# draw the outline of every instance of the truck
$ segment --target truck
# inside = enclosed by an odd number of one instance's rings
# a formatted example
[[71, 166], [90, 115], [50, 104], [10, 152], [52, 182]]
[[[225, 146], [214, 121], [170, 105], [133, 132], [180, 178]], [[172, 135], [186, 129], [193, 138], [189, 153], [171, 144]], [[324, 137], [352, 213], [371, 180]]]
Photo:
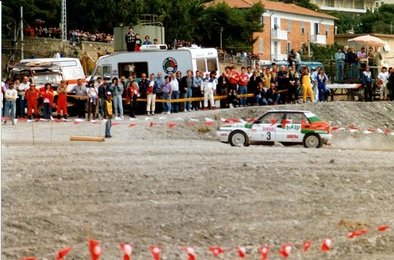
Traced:
[[[19, 63], [9, 66], [10, 70], [10, 74], [9, 76], [13, 81], [16, 79], [20, 79], [24, 76], [28, 76], [36, 86], [38, 88], [42, 88], [47, 83], [51, 83], [52, 87], [55, 92], [55, 105], [56, 103], [56, 92], [61, 80], [65, 80], [68, 84], [68, 91], [70, 95], [68, 95], [68, 107], [69, 115], [75, 114], [75, 99], [73, 97], [72, 89], [76, 84], [78, 79], [80, 79], [84, 82], [86, 82], [86, 77], [83, 68], [79, 59], [75, 58], [62, 58], [59, 57], [55, 58], [46, 58], [26, 59], [22, 59]], [[38, 104], [39, 113], [42, 114], [43, 110], [41, 97]]]
[[194, 72], [198, 70], [204, 73], [212, 71], [217, 71], [219, 76], [219, 63], [217, 50], [213, 48], [203, 48], [195, 46], [168, 50], [166, 45], [160, 44], [155, 45], [143, 45], [140, 52], [121, 52], [100, 57], [97, 61], [91, 77], [92, 79], [96, 79], [99, 76], [112, 78], [116, 77], [119, 78], [123, 76], [127, 78], [133, 73], [136, 73], [137, 77], [140, 77], [142, 73], [146, 73], [148, 75], [152, 73], [156, 75], [160, 72], [165, 75], [181, 71], [182, 75], [186, 75], [186, 70], [191, 70]]
[[84, 82], [86, 82], [86, 77], [81, 64], [80, 60], [76, 58], [36, 58], [34, 59], [23, 59], [18, 63], [14, 65], [10, 66], [10, 78], [14, 80], [17, 78], [22, 78], [23, 76], [27, 76], [31, 78], [33, 82], [38, 88], [44, 86], [45, 83], [51, 83], [55, 91], [61, 80], [64, 80], [68, 82], [68, 92], [70, 92], [73, 87], [76, 83], [79, 78]]

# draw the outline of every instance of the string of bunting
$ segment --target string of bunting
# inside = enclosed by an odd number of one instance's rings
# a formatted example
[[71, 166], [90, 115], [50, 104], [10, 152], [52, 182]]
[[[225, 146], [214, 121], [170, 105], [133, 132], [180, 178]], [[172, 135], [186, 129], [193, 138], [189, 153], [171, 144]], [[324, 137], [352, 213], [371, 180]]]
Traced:
[[[174, 128], [178, 125], [176, 121], [182, 121], [186, 122], [189, 127], [193, 126], [202, 121], [204, 125], [209, 126], [213, 126], [217, 124], [235, 123], [240, 122], [252, 122], [256, 119], [252, 118], [245, 118], [241, 119], [235, 118], [221, 118], [220, 123], [216, 120], [211, 118], [206, 117], [202, 120], [194, 118], [190, 118], [186, 119], [178, 117], [179, 118], [169, 119], [165, 116], [161, 116], [157, 118], [149, 117], [146, 116], [142, 119], [130, 119], [129, 122], [126, 120], [118, 121], [113, 119], [112, 126], [123, 125], [127, 124], [129, 128], [135, 127], [139, 125], [141, 121], [149, 121], [147, 125], [149, 127], [154, 127], [158, 125], [157, 120], [160, 121], [166, 120], [167, 122], [166, 126], [169, 128]], [[386, 127], [378, 128], [369, 127], [363, 128], [359, 127], [354, 124], [350, 124], [349, 126], [343, 127], [335, 125], [331, 128], [333, 133], [344, 132], [366, 134], [366, 135], [373, 134], [381, 134], [394, 136], [394, 131], [391, 129]], [[81, 119], [68, 120], [60, 119], [54, 119], [53, 122], [58, 123], [69, 123], [80, 124], [84, 123], [91, 124], [101, 124], [100, 120], [96, 120], [88, 121]], [[32, 120], [22, 119], [18, 119], [18, 122], [48, 122], [51, 120], [44, 119]], [[10, 120], [10, 117], [2, 117], [2, 120]], [[106, 121], [104, 118], [102, 121]]]
[[[277, 254], [286, 260], [291, 256], [293, 251], [298, 249], [301, 253], [306, 254], [311, 249], [313, 244], [311, 240], [305, 240], [298, 245], [294, 245], [290, 243], [285, 243], [281, 245]], [[234, 249], [232, 248], [225, 248], [218, 246], [210, 246], [208, 250], [213, 257], [219, 258], [223, 255], [228, 254], [226, 255], [232, 254], [235, 252], [239, 259], [246, 259], [247, 255], [252, 255], [248, 253], [246, 247], [239, 246]], [[381, 225], [373, 229], [361, 229], [348, 232], [347, 237], [350, 240], [355, 239], [368, 233], [372, 233], [372, 231], [385, 232], [391, 228], [387, 225]], [[100, 245], [100, 241], [92, 239], [88, 239], [88, 248], [91, 260], [99, 260], [103, 252]], [[123, 256], [122, 260], [132, 260], [133, 245], [129, 243], [120, 243], [119, 248]], [[270, 255], [271, 254], [275, 254], [272, 247], [266, 244], [258, 247], [257, 251], [261, 260], [268, 260]], [[333, 239], [329, 238], [325, 238], [318, 244], [318, 248], [321, 252], [326, 253], [330, 251], [333, 247]], [[188, 247], [179, 247], [179, 250], [184, 253], [187, 260], [197, 260], [197, 254], [194, 247], [186, 246]], [[156, 245], [150, 245], [149, 248], [153, 260], [160, 260], [162, 255], [163, 250], [162, 246]], [[64, 260], [67, 255], [72, 249], [72, 247], [66, 247], [59, 250], [56, 255], [56, 260]], [[36, 260], [39, 258], [33, 257], [24, 257], [19, 260]]]

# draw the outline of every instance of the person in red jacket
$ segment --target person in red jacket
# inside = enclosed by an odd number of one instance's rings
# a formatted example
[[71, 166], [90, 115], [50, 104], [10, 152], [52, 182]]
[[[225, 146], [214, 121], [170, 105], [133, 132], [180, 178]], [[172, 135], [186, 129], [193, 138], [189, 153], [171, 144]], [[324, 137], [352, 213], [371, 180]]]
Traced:
[[41, 97], [43, 98], [44, 108], [44, 119], [53, 119], [52, 116], [52, 109], [54, 98], [54, 93], [52, 87], [53, 86], [49, 83], [46, 83], [44, 87], [40, 89], [41, 91]]
[[240, 79], [240, 75], [233, 65], [230, 71], [229, 75], [228, 76], [228, 102], [230, 105], [230, 107], [234, 107], [238, 104], [237, 97], [237, 91], [239, 79]]
[[28, 105], [28, 117], [30, 120], [33, 119], [32, 112], [34, 109], [34, 114], [36, 118], [39, 118], [38, 108], [37, 107], [38, 99], [40, 95], [40, 91], [36, 88], [35, 84], [31, 83], [29, 88], [25, 91], [25, 97], [27, 101]]
[[58, 94], [57, 103], [57, 118], [60, 119], [62, 113], [65, 120], [67, 120], [67, 84], [65, 80], [61, 80], [60, 85], [57, 89]]
[[[246, 95], [248, 91], [247, 90], [247, 86], [249, 82], [249, 77], [246, 71], [246, 69], [247, 68], [243, 67], [241, 69], [241, 75], [240, 73], [239, 77], [238, 86], [239, 84], [238, 90], [239, 94], [244, 95]], [[247, 104], [247, 98], [245, 97], [241, 97], [240, 100], [240, 106], [241, 106], [245, 107]]]

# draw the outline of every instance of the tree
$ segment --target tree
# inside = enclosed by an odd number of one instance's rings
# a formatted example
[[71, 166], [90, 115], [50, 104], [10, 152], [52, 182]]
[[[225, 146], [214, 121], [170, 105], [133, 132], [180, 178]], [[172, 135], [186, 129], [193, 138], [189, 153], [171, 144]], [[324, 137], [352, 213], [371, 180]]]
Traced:
[[201, 42], [204, 46], [219, 46], [220, 31], [223, 27], [223, 44], [227, 49], [240, 50], [250, 50], [253, 42], [256, 40], [252, 38], [253, 31], [254, 32], [262, 31], [263, 27], [261, 23], [261, 17], [264, 11], [263, 6], [259, 3], [254, 4], [250, 9], [238, 9], [229, 7], [226, 3], [220, 3], [207, 7], [202, 13], [202, 15], [199, 20], [199, 30], [197, 34], [202, 37]]

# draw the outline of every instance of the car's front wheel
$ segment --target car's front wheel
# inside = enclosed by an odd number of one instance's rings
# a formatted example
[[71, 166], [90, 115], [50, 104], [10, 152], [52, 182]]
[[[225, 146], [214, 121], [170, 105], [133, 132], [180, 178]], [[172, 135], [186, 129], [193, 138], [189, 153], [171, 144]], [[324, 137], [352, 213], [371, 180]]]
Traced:
[[241, 131], [234, 131], [230, 134], [229, 138], [229, 142], [231, 145], [232, 146], [249, 146], [249, 139], [245, 132]]
[[304, 137], [303, 143], [304, 147], [309, 148], [320, 148], [322, 145], [322, 141], [319, 135], [315, 134], [309, 134]]

